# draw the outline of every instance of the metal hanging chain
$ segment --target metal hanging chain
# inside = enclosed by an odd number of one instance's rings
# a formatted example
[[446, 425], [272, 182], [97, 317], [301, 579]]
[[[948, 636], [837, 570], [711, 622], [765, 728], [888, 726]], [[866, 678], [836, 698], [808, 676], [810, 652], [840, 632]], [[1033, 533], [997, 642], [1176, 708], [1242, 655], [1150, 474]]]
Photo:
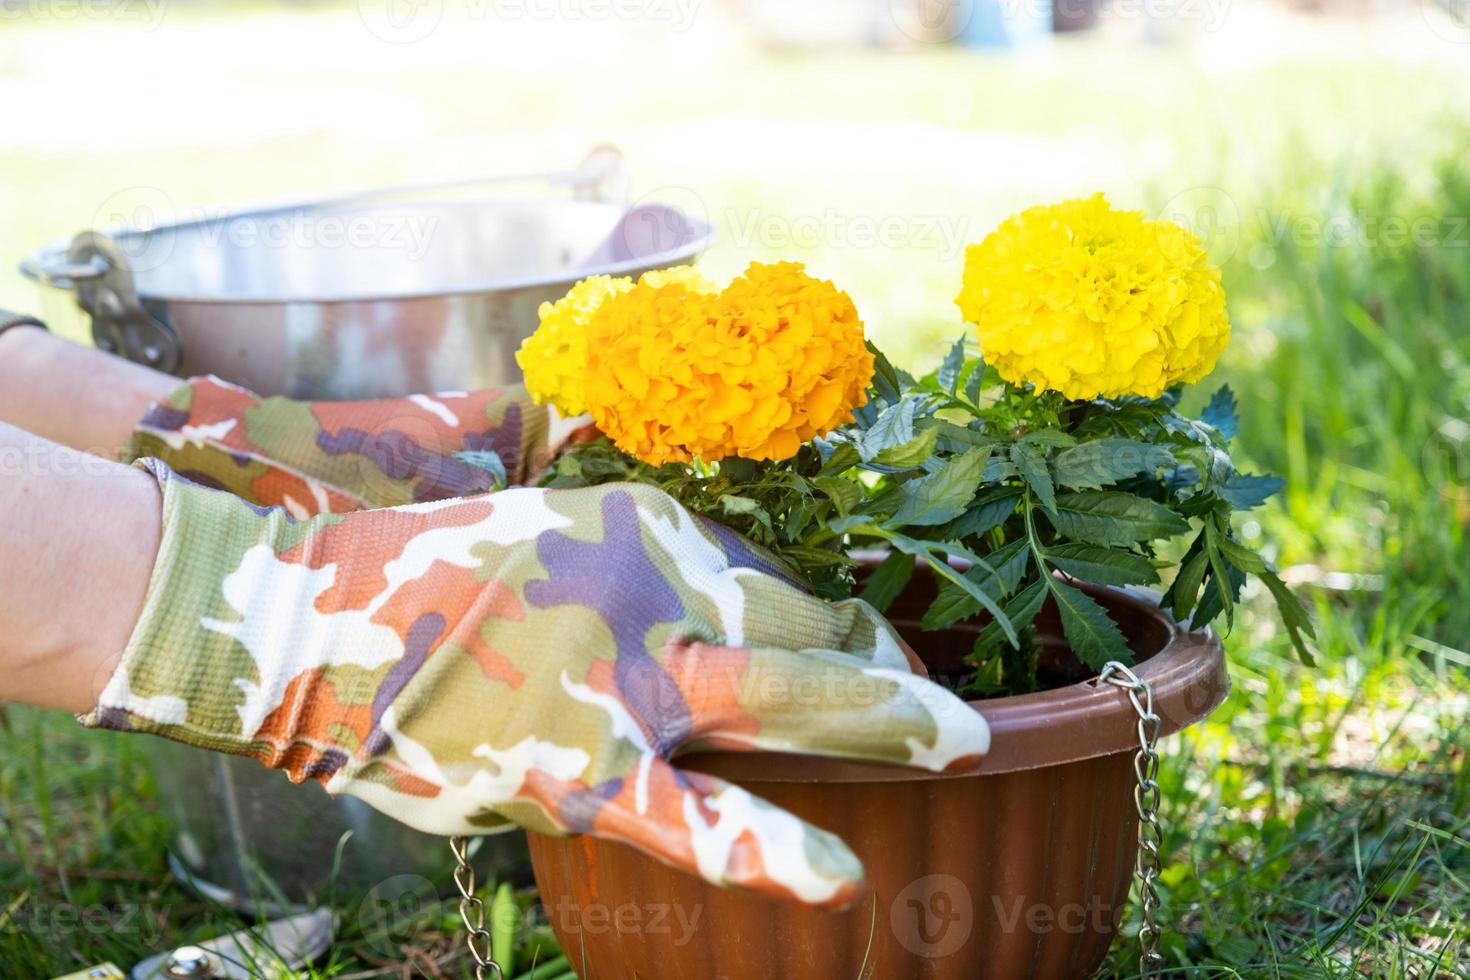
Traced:
[[450, 845], [456, 861], [456, 867], [453, 873], [454, 881], [460, 894], [459, 913], [467, 931], [466, 944], [476, 966], [475, 973], [476, 980], [485, 980], [492, 976], [498, 980], [504, 980], [504, 974], [499, 964], [493, 958], [491, 933], [485, 928], [486, 911], [483, 901], [476, 895], [476, 875], [468, 857], [468, 837], [456, 836], [451, 838]]
[[1162, 929], [1156, 919], [1160, 905], [1156, 884], [1160, 871], [1162, 832], [1159, 816], [1161, 792], [1158, 782], [1159, 758], [1156, 747], [1162, 719], [1154, 712], [1152, 688], [1127, 666], [1117, 661], [1109, 661], [1100, 672], [1099, 680], [1125, 690], [1138, 716], [1137, 728], [1139, 747], [1133, 758], [1136, 781], [1134, 797], [1139, 819], [1135, 873], [1139, 887], [1142, 923], [1138, 932], [1140, 951], [1140, 975], [1145, 978], [1155, 976], [1164, 960], [1158, 949]]

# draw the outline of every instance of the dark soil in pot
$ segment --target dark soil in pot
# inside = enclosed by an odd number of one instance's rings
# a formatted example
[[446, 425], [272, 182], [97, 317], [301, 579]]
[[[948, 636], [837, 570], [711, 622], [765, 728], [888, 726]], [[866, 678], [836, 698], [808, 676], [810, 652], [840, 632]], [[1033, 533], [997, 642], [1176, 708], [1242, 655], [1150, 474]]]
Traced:
[[[1038, 618], [1044, 679], [1059, 686], [1038, 693], [972, 702], [992, 727], [992, 751], [977, 774], [950, 776], [792, 755], [713, 753], [682, 757], [680, 766], [722, 776], [842, 837], [865, 862], [872, 892], [851, 911], [829, 912], [716, 888], [615, 842], [529, 835], [537, 880], [553, 928], [583, 980], [753, 980], [763, 978], [908, 980], [1087, 976], [1102, 962], [1122, 917], [1132, 874], [1137, 832], [1132, 758], [1137, 719], [1123, 691], [1092, 679], [1068, 682], [1083, 670], [1067, 648], [1053, 610]], [[1087, 586], [1119, 625], [1136, 655], [1138, 674], [1152, 685], [1164, 735], [1199, 721], [1222, 701], [1229, 688], [1220, 644], [1213, 632], [1186, 633], [1143, 595]], [[974, 625], [925, 634], [918, 624], [934, 584], [920, 575], [888, 613], [936, 678], [958, 679], [974, 639]]]

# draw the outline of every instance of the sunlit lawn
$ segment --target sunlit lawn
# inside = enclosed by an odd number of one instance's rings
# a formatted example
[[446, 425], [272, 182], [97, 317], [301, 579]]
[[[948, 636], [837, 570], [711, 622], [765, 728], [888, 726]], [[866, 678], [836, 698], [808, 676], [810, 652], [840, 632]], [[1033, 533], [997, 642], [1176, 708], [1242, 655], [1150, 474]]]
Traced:
[[[1466, 674], [1470, 666], [1470, 293], [1470, 88], [1465, 71], [1351, 49], [1319, 62], [1206, 70], [1180, 52], [1070, 45], [1018, 62], [954, 51], [770, 53], [742, 41], [716, 14], [673, 41], [648, 28], [446, 27], [421, 45], [386, 46], [362, 30], [352, 9], [261, 8], [237, 21], [208, 6], [146, 33], [126, 24], [7, 24], [0, 36], [0, 97], [15, 116], [0, 154], [0, 306], [29, 308], [34, 294], [7, 266], [34, 245], [147, 208], [162, 218], [204, 205], [405, 180], [570, 166], [593, 142], [615, 141], [627, 152], [634, 191], [702, 212], [723, 234], [708, 264], [723, 275], [752, 258], [802, 258], [852, 291], [879, 344], [910, 364], [934, 356], [961, 327], [952, 307], [963, 243], [1021, 205], [1091, 190], [1186, 218], [1209, 237], [1225, 270], [1237, 335], [1220, 376], [1235, 387], [1246, 419], [1238, 442], [1252, 463], [1290, 478], [1286, 497], [1256, 528], [1312, 599], [1319, 622], [1318, 668], [1297, 666], [1263, 605], [1228, 637], [1235, 693], [1207, 725], [1174, 740], [1164, 768], [1168, 857], [1164, 880], [1170, 962], [1209, 975], [1470, 975], [1470, 777]], [[167, 876], [151, 777], [136, 743], [14, 706], [1, 717], [0, 955], [9, 976], [45, 976], [108, 957], [127, 965], [156, 947], [149, 935], [66, 928], [49, 916], [63, 903], [159, 909], [165, 942], [208, 933], [219, 916]], [[355, 973], [383, 957], [349, 927], [325, 974]], [[428, 948], [454, 927], [450, 909], [422, 923]], [[1122, 976], [1133, 972], [1137, 949], [1121, 938], [1112, 961]], [[58, 117], [50, 106], [91, 100], [107, 111]]]

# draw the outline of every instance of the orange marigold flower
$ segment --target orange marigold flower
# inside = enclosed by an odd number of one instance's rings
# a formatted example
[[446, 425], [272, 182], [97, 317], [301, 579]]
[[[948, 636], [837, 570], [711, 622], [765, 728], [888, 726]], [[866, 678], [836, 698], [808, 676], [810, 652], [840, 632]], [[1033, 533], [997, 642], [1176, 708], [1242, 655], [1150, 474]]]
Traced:
[[754, 264], [717, 296], [700, 294], [677, 282], [656, 286], [646, 281], [603, 302], [588, 325], [586, 405], [600, 429], [622, 450], [653, 464], [739, 456], [757, 460], [790, 458], [802, 443], [852, 420], [852, 410], [865, 403], [874, 361], [864, 342], [863, 326], [849, 297], [829, 282], [811, 278], [799, 263]]
[[[606, 298], [631, 290], [635, 282], [630, 278], [599, 275], [580, 280], [559, 301], [543, 303], [539, 309], [540, 324], [535, 333], [524, 341], [515, 356], [524, 374], [527, 390], [537, 404], [552, 404], [565, 416], [579, 415], [586, 411], [583, 387], [587, 356], [587, 326]], [[658, 287], [673, 283], [683, 284], [698, 292], [715, 292], [717, 288], [690, 265], [645, 272], [640, 281]]]

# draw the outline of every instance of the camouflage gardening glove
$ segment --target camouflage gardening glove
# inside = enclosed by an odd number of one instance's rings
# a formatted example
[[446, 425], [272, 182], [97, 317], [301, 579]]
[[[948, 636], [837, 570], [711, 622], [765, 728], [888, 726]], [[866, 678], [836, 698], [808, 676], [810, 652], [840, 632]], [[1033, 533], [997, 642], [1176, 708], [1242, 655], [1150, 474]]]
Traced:
[[563, 419], [552, 408], [535, 405], [520, 386], [471, 392], [451, 392], [355, 402], [307, 402], [278, 397], [263, 398], [215, 377], [193, 378], [149, 410], [136, 429], [124, 458], [157, 457], [190, 480], [225, 489], [261, 505], [286, 507], [297, 518], [458, 496], [531, 481], [567, 442], [592, 432], [588, 418]]
[[676, 770], [666, 760], [688, 746], [789, 751], [915, 766], [934, 771], [973, 766], [989, 746], [981, 717], [950, 693], [910, 672], [892, 629], [861, 600], [830, 604], [802, 592], [736, 534], [693, 517], [670, 497], [647, 485], [617, 484], [581, 490], [514, 489], [475, 497], [295, 521], [281, 508], [265, 510], [178, 477], [156, 460], [144, 461], [164, 492], [162, 543], [139, 624], [87, 725], [160, 734], [192, 745], [259, 758], [298, 781], [315, 777], [332, 793], [351, 793], [412, 827], [439, 834], [485, 833], [514, 823], [543, 833], [587, 833], [622, 841], [708, 880], [826, 906], [844, 906], [862, 894], [863, 868], [840, 840], [714, 777]]

